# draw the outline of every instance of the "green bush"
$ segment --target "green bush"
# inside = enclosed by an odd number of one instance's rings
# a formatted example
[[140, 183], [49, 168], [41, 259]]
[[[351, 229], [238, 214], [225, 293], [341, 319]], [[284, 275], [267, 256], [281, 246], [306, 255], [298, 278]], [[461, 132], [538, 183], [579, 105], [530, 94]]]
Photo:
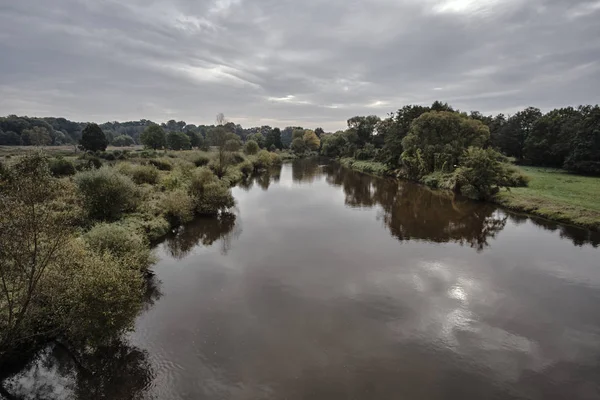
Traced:
[[246, 158], [241, 154], [237, 152], [235, 152], [230, 155], [229, 160], [231, 165], [237, 165], [246, 161]]
[[80, 173], [75, 176], [75, 181], [85, 210], [90, 218], [101, 220], [114, 220], [120, 218], [124, 212], [131, 211], [135, 209], [138, 204], [138, 192], [135, 183], [128, 177], [119, 173], [115, 169], [108, 167], [103, 167], [97, 170], [93, 170]]
[[483, 149], [476, 147], [469, 147], [460, 159], [460, 165], [454, 173], [456, 185], [455, 189], [464, 195], [471, 198], [479, 200], [486, 200], [498, 193], [500, 187], [511, 186], [510, 177], [512, 172], [505, 162], [505, 157], [491, 148]]
[[111, 152], [103, 152], [99, 154], [99, 157], [109, 161], [115, 161], [117, 158], [115, 154]]
[[254, 170], [254, 166], [253, 165], [250, 161], [246, 160], [238, 166], [239, 169], [244, 176], [250, 176]]
[[257, 153], [259, 150], [260, 149], [258, 144], [256, 141], [252, 140], [248, 140], [245, 145], [244, 148], [245, 153], [249, 155], [253, 155]]
[[213, 215], [217, 214], [221, 211], [225, 210], [234, 206], [234, 200], [229, 188], [214, 175], [212, 171], [206, 168], [199, 168], [192, 177], [189, 188], [189, 193], [193, 200], [196, 213], [203, 215]]
[[157, 151], [153, 150], [144, 150], [139, 153], [139, 154], [141, 158], [153, 158], [157, 156], [158, 155]]
[[144, 183], [153, 185], [158, 183], [159, 179], [159, 173], [157, 169], [151, 165], [136, 165], [131, 171], [131, 177], [133, 181], [137, 184], [144, 184]]
[[273, 160], [271, 156], [272, 153], [270, 153], [266, 150], [261, 150], [258, 154], [254, 162], [254, 167], [256, 171], [267, 169], [272, 166], [272, 160]]
[[66, 176], [75, 175], [76, 171], [74, 163], [61, 157], [57, 157], [57, 158], [49, 160], [49, 168], [53, 176]]
[[129, 227], [119, 224], [98, 223], [89, 232], [84, 235], [84, 239], [91, 249], [100, 253], [109, 252], [118, 259], [122, 259], [126, 260], [131, 268], [144, 271], [155, 261], [146, 238], [138, 233], [138, 231]]
[[194, 161], [194, 163], [196, 167], [200, 167], [208, 165], [211, 160], [208, 156], [204, 155], [199, 155]]
[[167, 193], [164, 197], [161, 205], [166, 217], [173, 226], [184, 224], [192, 220], [194, 215], [194, 204], [193, 199], [184, 191], [179, 189]]
[[170, 160], [164, 158], [161, 158], [157, 159], [150, 159], [148, 162], [159, 170], [164, 171], [171, 171], [173, 167], [173, 165]]

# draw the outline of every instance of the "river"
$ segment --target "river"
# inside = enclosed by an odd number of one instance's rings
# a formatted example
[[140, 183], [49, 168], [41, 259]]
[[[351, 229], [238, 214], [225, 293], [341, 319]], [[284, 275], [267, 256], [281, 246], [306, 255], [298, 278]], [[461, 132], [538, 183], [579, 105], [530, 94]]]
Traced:
[[518, 399], [600, 399], [600, 236], [595, 233], [503, 211], [492, 205], [461, 200], [412, 184], [376, 178], [313, 160], [297, 161], [233, 189], [237, 205], [234, 217], [196, 221], [158, 246], [157, 290], [151, 303], [136, 321], [136, 329], [104, 360], [99, 360], [97, 376], [78, 380], [71, 369], [43, 361], [51, 356], [42, 354], [39, 362], [14, 380], [12, 390], [32, 393], [36, 387], [46, 387], [45, 398], [170, 399]]

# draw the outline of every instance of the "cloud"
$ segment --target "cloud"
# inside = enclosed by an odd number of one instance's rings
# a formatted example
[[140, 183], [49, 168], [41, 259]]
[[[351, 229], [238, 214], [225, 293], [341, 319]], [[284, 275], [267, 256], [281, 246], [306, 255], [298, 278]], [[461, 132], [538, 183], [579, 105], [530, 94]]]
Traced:
[[44, 0], [22, 0], [0, 5], [0, 108], [5, 113], [36, 115], [60, 115], [77, 120], [99, 121], [148, 118], [160, 121], [173, 118], [195, 123], [212, 123], [217, 112], [224, 112], [229, 119], [249, 126], [271, 120], [273, 125], [295, 124], [336, 130], [344, 127], [347, 118], [374, 112], [382, 116], [408, 103], [428, 104], [439, 98], [463, 110], [479, 110], [485, 113], [512, 112], [529, 105], [548, 108], [597, 102], [600, 83], [600, 35], [600, 5], [599, 1], [537, 0], [329, 0], [255, 0], [181, 0], [129, 1], [55, 0], [50, 10]]

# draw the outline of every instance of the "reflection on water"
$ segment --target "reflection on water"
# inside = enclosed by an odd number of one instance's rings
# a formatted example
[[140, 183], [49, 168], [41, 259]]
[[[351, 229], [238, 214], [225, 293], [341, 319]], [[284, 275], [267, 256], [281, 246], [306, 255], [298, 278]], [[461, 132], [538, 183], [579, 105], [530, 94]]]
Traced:
[[600, 399], [600, 279], [598, 234], [506, 212], [488, 204], [476, 203], [433, 192], [419, 186], [372, 177], [311, 160], [301, 160], [254, 177], [233, 190], [237, 205], [236, 216], [225, 215], [215, 220], [198, 220], [165, 241], [158, 249], [161, 260], [154, 269], [161, 284], [153, 306], [139, 316], [134, 333], [94, 360], [84, 362], [103, 376], [84, 376], [66, 355], [40, 356], [37, 372], [30, 368], [10, 390], [33, 399], [43, 386], [47, 398], [184, 399], [542, 399]]
[[235, 229], [236, 225], [236, 218], [235, 214], [225, 213], [216, 218], [211, 217], [203, 218], [199, 218], [180, 228], [178, 231], [166, 238], [165, 243], [170, 256], [179, 259], [184, 258], [196, 245], [210, 246], [218, 240], [222, 239], [220, 244], [222, 253], [226, 254], [231, 245], [231, 240], [240, 234], [240, 229]]

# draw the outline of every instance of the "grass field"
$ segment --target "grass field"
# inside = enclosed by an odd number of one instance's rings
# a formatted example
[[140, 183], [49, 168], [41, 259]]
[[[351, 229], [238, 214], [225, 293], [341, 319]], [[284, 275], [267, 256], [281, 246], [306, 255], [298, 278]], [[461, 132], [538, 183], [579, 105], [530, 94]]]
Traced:
[[590, 177], [574, 175], [558, 169], [534, 167], [520, 167], [531, 179], [528, 187], [518, 188], [513, 188], [509, 191], [502, 191], [495, 200], [500, 204], [514, 210], [533, 214], [557, 221], [574, 224], [600, 231], [600, 177]]

